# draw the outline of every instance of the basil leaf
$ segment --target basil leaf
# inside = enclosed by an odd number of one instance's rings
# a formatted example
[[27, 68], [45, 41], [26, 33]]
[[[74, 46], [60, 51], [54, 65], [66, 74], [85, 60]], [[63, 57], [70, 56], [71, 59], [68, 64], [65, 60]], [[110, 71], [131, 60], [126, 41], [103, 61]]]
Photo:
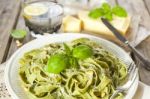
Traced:
[[125, 9], [118, 5], [112, 8], [112, 13], [117, 16], [122, 17], [127, 17], [127, 13]]
[[93, 54], [93, 49], [90, 47], [86, 45], [80, 45], [76, 46], [73, 50], [73, 57], [80, 59], [85, 59], [91, 57]]
[[68, 45], [66, 43], [62, 44], [64, 45], [64, 48], [67, 55], [70, 56], [72, 52]]
[[127, 15], [127, 13], [125, 9], [118, 5], [112, 8], [111, 7], [108, 3], [103, 3], [101, 7], [91, 10], [89, 14], [89, 17], [96, 19], [100, 17], [103, 17], [110, 21], [113, 20], [113, 15], [115, 15], [121, 17], [126, 17]]
[[89, 14], [87, 15], [90, 17], [96, 19], [104, 15], [103, 9], [101, 8], [97, 8], [92, 10], [91, 10]]
[[107, 3], [103, 3], [102, 6], [103, 11], [105, 14], [111, 12], [111, 6]]
[[11, 32], [11, 36], [16, 39], [21, 39], [25, 37], [27, 33], [25, 30], [19, 29], [18, 30], [14, 30]]
[[110, 21], [113, 20], [112, 12], [109, 12], [105, 14], [104, 17], [105, 18]]
[[53, 73], [58, 74], [64, 70], [69, 66], [69, 60], [68, 56], [67, 56], [64, 54], [56, 54], [52, 56], [48, 59], [46, 70], [47, 71], [50, 73]]

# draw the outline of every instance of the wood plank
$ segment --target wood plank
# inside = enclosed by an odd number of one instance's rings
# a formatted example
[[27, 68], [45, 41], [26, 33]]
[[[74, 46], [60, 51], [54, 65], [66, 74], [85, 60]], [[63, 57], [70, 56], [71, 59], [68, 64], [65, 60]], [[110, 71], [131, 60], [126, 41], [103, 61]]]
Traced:
[[[27, 35], [23, 40], [23, 41], [20, 42], [23, 44], [24, 44], [32, 40], [33, 38], [30, 34], [29, 30], [28, 29], [25, 25], [24, 18], [23, 20], [22, 14], [20, 14], [18, 23], [17, 24], [16, 29], [22, 29], [26, 30], [28, 34]], [[16, 40], [14, 39], [13, 38], [11, 44], [7, 57], [8, 60], [14, 52], [19, 48], [16, 43]]]
[[150, 13], [150, 5], [149, 7], [150, 3], [150, 0], [143, 0], [147, 9], [148, 9], [149, 13]]
[[[146, 57], [150, 60], [150, 36], [146, 38], [141, 44], [137, 46], [137, 49]], [[149, 85], [150, 85], [150, 71], [147, 71], [144, 67], [143, 69], [142, 64], [139, 64], [139, 70], [140, 80], [145, 83]]]
[[19, 9], [20, 11], [20, 2], [21, 4], [20, 0], [19, 1], [15, 0], [0, 0], [0, 63], [4, 62], [6, 57], [7, 50], [9, 49], [10, 41], [11, 41], [10, 34], [11, 31], [15, 26], [17, 20]]

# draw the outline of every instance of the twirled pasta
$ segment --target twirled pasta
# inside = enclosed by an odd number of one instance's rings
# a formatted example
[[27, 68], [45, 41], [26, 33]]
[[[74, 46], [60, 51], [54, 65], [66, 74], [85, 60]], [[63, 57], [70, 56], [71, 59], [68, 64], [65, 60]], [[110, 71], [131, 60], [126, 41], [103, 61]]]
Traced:
[[[70, 48], [71, 49], [78, 45], [83, 44], [85, 44], [93, 48], [94, 52], [93, 56], [84, 60], [78, 60], [79, 68], [70, 68], [66, 69], [62, 72], [59, 74], [54, 74], [46, 72], [44, 68], [45, 68], [47, 62], [49, 57], [54, 54], [59, 53], [64, 53], [64, 47], [62, 43], [49, 44], [39, 49], [36, 49], [26, 53], [24, 55], [20, 60], [20, 67], [19, 72], [23, 86], [29, 95], [29, 98], [34, 99], [109, 99], [115, 90], [116, 87], [121, 84], [125, 80], [127, 76], [127, 72], [126, 65], [120, 61], [117, 57], [103, 48], [98, 44], [90, 40], [85, 38], [80, 38], [82, 39], [78, 39], [71, 42], [66, 42], [66, 43]], [[120, 92], [116, 98], [117, 99], [123, 99], [124, 95]]]

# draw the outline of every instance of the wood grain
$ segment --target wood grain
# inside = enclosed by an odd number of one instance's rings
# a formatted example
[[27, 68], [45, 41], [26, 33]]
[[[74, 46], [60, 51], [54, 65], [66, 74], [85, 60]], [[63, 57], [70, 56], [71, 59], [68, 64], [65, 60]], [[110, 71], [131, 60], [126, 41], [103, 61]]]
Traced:
[[147, 9], [148, 9], [149, 13], [150, 13], [150, 5], [149, 7], [150, 3], [150, 0], [143, 0]]
[[[32, 40], [33, 38], [30, 34], [30, 33], [28, 29], [25, 25], [24, 18], [23, 20], [22, 14], [20, 14], [18, 23], [17, 24], [16, 29], [23, 29], [27, 31], [27, 36], [21, 41], [20, 42], [20, 43], [24, 44]], [[16, 40], [14, 39], [12, 39], [11, 45], [9, 51], [8, 52], [7, 59], [9, 59], [12, 54], [19, 48], [16, 43]]]
[[20, 1], [14, 0], [0, 0], [0, 63], [4, 62], [6, 57], [6, 54], [9, 48], [11, 40], [10, 35], [11, 30], [14, 28], [17, 21], [18, 13], [20, 9]]
[[[141, 43], [139, 43], [141, 44], [136, 47], [143, 55], [149, 59], [150, 62], [150, 36], [148, 37]], [[140, 80], [145, 83], [149, 85], [150, 85], [150, 71], [148, 71], [144, 68], [141, 66], [143, 65], [138, 62], [139, 63], [138, 68], [139, 66], [139, 70]]]

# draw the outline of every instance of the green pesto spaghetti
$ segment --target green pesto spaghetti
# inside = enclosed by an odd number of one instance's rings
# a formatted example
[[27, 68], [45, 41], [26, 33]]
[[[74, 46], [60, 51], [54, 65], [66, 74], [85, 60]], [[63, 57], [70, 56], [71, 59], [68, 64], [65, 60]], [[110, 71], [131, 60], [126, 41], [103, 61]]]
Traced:
[[[127, 76], [127, 69], [125, 64], [114, 55], [110, 52], [105, 49], [100, 45], [93, 41], [86, 38], [81, 38], [70, 42], [56, 43], [47, 45], [38, 49], [33, 50], [24, 54], [24, 55], [20, 60], [19, 64], [20, 62], [19, 74], [21, 79], [21, 83], [23, 87], [26, 91], [28, 93], [29, 99], [109, 99], [111, 95], [115, 92], [116, 87], [123, 83], [126, 80]], [[120, 92], [116, 98], [117, 99], [123, 99], [124, 95]]]

